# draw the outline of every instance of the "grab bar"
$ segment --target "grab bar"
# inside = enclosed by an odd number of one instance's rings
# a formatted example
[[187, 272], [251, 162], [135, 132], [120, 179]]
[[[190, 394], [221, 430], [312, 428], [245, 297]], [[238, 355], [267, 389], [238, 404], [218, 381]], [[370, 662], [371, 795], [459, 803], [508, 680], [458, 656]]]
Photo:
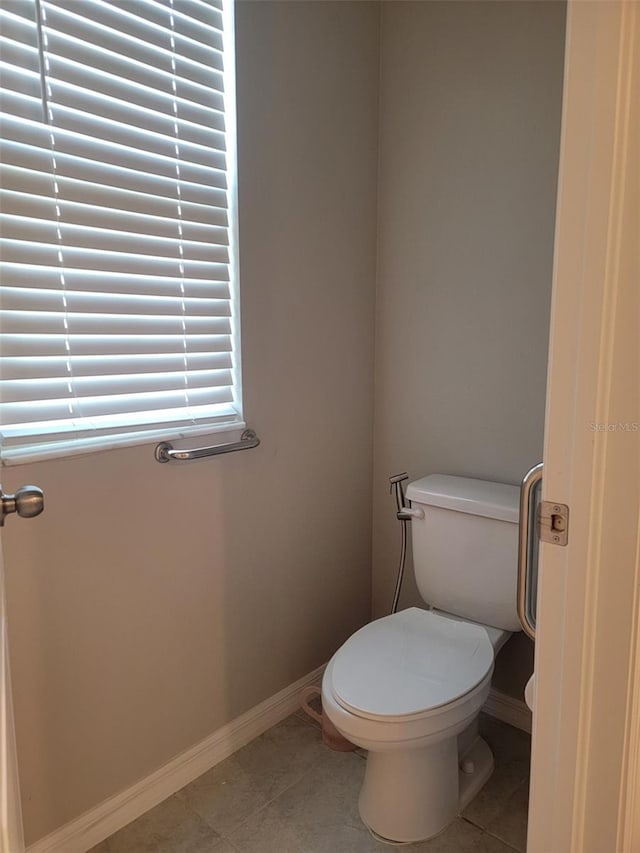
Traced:
[[154, 452], [155, 459], [160, 463], [164, 463], [174, 460], [185, 461], [203, 458], [257, 447], [261, 443], [254, 430], [246, 429], [242, 434], [240, 441], [184, 450], [174, 448], [170, 442], [162, 442], [157, 445]]
[[531, 594], [529, 548], [531, 535], [538, 537], [537, 522], [534, 526], [533, 532], [530, 530], [532, 517], [531, 496], [533, 488], [543, 475], [543, 463], [539, 463], [528, 471], [522, 481], [520, 493], [520, 506], [517, 585], [517, 613], [525, 634], [535, 640], [536, 630], [531, 604]]

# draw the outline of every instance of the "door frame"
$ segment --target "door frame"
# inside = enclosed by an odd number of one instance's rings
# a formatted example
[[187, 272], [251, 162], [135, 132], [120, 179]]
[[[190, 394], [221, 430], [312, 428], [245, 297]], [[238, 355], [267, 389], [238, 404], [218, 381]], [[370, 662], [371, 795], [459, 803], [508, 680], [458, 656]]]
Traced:
[[587, 2], [568, 0], [563, 110], [545, 431], [543, 499], [569, 504], [569, 545], [563, 547], [540, 543], [531, 788], [528, 853], [615, 853], [640, 851], [640, 543], [640, 407], [639, 403], [640, 251], [640, 2]]

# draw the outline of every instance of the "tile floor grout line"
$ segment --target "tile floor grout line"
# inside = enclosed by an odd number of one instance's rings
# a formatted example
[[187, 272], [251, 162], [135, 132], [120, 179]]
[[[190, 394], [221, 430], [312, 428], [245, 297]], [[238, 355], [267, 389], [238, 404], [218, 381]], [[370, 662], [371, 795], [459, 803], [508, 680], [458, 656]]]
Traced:
[[[249, 819], [258, 814], [274, 802], [283, 794], [297, 784], [313, 770], [314, 770], [321, 758], [320, 755], [308, 769], [303, 772], [300, 776], [295, 778], [293, 782], [269, 800], [247, 815], [237, 824], [230, 830], [223, 832], [215, 826], [205, 817], [198, 812], [189, 805], [190, 810], [210, 828], [226, 841], [231, 842], [230, 834], [234, 833], [244, 825]], [[183, 789], [181, 789], [171, 796], [176, 796], [187, 804], [187, 797], [181, 796]], [[315, 729], [320, 727], [312, 721], [309, 721]], [[225, 759], [228, 760], [234, 757], [235, 753]], [[293, 712], [292, 716], [298, 717], [297, 712]]]
[[483, 831], [487, 831], [485, 827], [473, 820], [467, 817], [460, 813], [459, 818], [473, 826]]
[[302, 708], [297, 708], [299, 709], [293, 713], [299, 719], [316, 729], [321, 730], [321, 725], [316, 721], [311, 718]]
[[275, 796], [247, 815], [227, 833], [221, 833], [216, 828], [209, 824], [214, 831], [218, 832], [225, 840], [232, 841], [231, 834], [236, 832], [248, 821], [255, 816], [259, 814], [279, 799], [283, 794], [287, 792], [293, 787], [298, 784], [314, 770], [321, 759], [319, 756], [316, 761], [313, 762], [312, 766], [299, 776], [294, 781]]
[[480, 830], [487, 835], [497, 840], [511, 850], [513, 850], [517, 853], [527, 853], [518, 847], [496, 834], [492, 831], [482, 826], [467, 818], [461, 818], [471, 825]]
[[[218, 835], [219, 842], [226, 841], [226, 842], [230, 841], [220, 831], [216, 829], [201, 815], [195, 810], [186, 797], [179, 797], [180, 793], [184, 789], [180, 789], [168, 798], [162, 803], [166, 803], [172, 797], [179, 799], [187, 811], [191, 813], [196, 818], [202, 822]], [[215, 853], [215, 847], [213, 852]]]
[[[254, 816], [260, 813], [275, 802], [282, 796], [292, 788], [308, 776], [314, 771], [321, 760], [320, 756], [314, 763], [314, 764], [295, 781], [262, 806], [254, 811], [251, 815], [247, 815], [244, 819], [233, 828], [232, 832], [235, 833]], [[229, 836], [225, 835], [225, 839], [230, 841], [232, 840]], [[324, 747], [328, 750], [329, 750], [329, 747]]]
[[[225, 836], [221, 836], [222, 840], [229, 846], [230, 846], [235, 853], [242, 853], [241, 848], [236, 845], [232, 840]], [[215, 847], [212, 853], [216, 853]]]
[[505, 841], [504, 839], [485, 829], [484, 832], [491, 837], [499, 841], [511, 850], [515, 851], [515, 853], [526, 853], [520, 848], [515, 846], [509, 842]]
[[463, 815], [459, 815], [460, 818], [471, 825], [499, 841], [517, 853], [527, 853], [516, 846], [497, 835], [486, 827]]

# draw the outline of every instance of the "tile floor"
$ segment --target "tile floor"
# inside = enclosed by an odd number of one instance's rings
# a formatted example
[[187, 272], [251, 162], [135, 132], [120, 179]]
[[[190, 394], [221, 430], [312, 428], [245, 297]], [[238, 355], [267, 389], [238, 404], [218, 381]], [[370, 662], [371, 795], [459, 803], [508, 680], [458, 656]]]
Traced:
[[[300, 710], [168, 799], [91, 850], [90, 853], [275, 853], [388, 853], [392, 848], [373, 839], [358, 817], [357, 799], [365, 766], [364, 756], [358, 753], [336, 753], [323, 746], [318, 725]], [[527, 734], [483, 715], [480, 729], [495, 754], [496, 768], [491, 779], [462, 815], [445, 832], [431, 841], [405, 846], [409, 850], [443, 853], [525, 853], [530, 743]]]

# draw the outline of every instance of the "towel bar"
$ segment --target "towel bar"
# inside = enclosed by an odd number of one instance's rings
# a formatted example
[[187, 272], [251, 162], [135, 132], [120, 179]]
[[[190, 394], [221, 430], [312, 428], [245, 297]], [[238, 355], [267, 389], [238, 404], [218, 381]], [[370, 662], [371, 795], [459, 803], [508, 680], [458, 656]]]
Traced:
[[174, 449], [170, 442], [162, 442], [157, 445], [154, 452], [155, 459], [159, 462], [164, 463], [174, 460], [185, 461], [203, 458], [257, 447], [261, 443], [254, 430], [246, 429], [242, 434], [240, 441], [184, 450]]

